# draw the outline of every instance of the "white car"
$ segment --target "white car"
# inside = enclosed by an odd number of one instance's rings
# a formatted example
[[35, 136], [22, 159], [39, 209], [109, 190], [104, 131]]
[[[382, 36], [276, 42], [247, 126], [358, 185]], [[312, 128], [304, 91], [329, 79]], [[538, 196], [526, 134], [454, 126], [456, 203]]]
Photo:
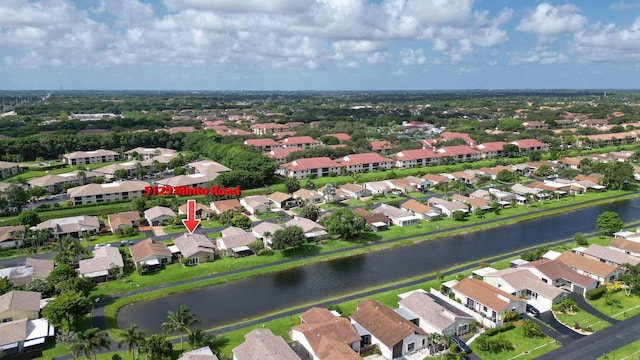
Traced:
[[102, 247], [109, 247], [112, 245], [108, 243], [99, 243], [94, 246], [94, 249], [98, 249]]

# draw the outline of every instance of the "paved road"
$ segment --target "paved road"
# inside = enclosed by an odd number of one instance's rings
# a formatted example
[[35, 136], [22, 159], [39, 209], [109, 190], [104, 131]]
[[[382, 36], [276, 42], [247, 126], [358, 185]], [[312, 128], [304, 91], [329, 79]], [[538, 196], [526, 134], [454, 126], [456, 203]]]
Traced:
[[567, 344], [540, 357], [536, 358], [542, 360], [573, 360], [578, 359], [583, 360], [596, 359], [612, 351], [637, 340], [640, 333], [640, 316], [635, 316], [624, 321], [619, 322], [609, 327], [576, 341]]

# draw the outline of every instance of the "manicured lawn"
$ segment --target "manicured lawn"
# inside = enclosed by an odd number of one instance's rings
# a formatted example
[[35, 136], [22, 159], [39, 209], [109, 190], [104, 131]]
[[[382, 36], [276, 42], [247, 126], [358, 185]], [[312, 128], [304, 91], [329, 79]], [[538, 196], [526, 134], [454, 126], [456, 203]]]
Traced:
[[258, 215], [257, 217], [261, 220], [265, 221], [266, 220], [276, 219], [279, 217], [278, 213], [272, 212], [266, 212], [266, 213]]
[[587, 300], [590, 305], [591, 305], [602, 313], [617, 320], [622, 320], [626, 319], [625, 312], [627, 317], [629, 317], [640, 314], [640, 295], [633, 293], [628, 297], [623, 289], [610, 295], [608, 300], [604, 295], [600, 299], [594, 300]]
[[186, 230], [185, 226], [182, 224], [180, 225], [171, 225], [164, 227], [163, 226], [163, 231], [167, 234], [173, 234], [180, 233], [184, 233]]
[[220, 222], [212, 220], [203, 220], [200, 224], [201, 227], [206, 228], [211, 228], [222, 227], [222, 225]]
[[610, 323], [600, 319], [580, 309], [574, 314], [560, 313], [556, 313], [556, 316], [559, 321], [570, 327], [574, 327], [574, 324], [578, 323], [582, 329], [590, 326], [594, 332], [605, 328], [611, 325]]
[[598, 360], [602, 360], [609, 359], [609, 360], [616, 359], [627, 359], [631, 360], [640, 358], [640, 340], [637, 340], [621, 348], [615, 350], [606, 354], [606, 357], [604, 356], [599, 357]]
[[477, 356], [482, 359], [492, 359], [496, 360], [517, 358], [518, 359], [533, 359], [542, 355], [561, 346], [555, 342], [555, 340], [547, 336], [537, 339], [527, 338], [523, 336], [521, 327], [515, 327], [517, 328], [501, 333], [514, 345], [514, 350], [508, 351], [503, 351], [496, 354], [482, 351], [473, 342], [469, 345]]

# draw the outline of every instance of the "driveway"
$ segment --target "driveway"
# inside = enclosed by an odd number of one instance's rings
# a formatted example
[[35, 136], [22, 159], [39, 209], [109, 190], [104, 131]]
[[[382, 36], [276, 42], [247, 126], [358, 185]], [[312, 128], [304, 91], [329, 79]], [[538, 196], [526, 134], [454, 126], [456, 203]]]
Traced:
[[584, 336], [568, 328], [556, 320], [551, 311], [547, 311], [540, 314], [538, 318], [530, 317], [531, 320], [540, 325], [541, 329], [545, 334], [561, 343], [563, 346], [576, 341], [584, 337]]
[[575, 293], [571, 293], [570, 298], [574, 300], [580, 309], [588, 313], [612, 324], [619, 322], [619, 320], [611, 318], [603, 314], [588, 303], [586, 301], [582, 295]]

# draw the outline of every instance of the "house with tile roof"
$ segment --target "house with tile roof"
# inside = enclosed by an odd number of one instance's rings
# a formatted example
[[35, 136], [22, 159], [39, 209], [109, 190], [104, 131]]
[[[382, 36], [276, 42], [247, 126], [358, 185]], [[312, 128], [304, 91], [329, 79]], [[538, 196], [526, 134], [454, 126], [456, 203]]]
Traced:
[[59, 174], [51, 174], [40, 177], [32, 178], [27, 181], [29, 188], [38, 187], [44, 188], [49, 193], [58, 193], [62, 191], [62, 184], [72, 184], [75, 186], [80, 186], [92, 182], [92, 179], [104, 177], [104, 175], [93, 171], [83, 171], [81, 174], [80, 170]]
[[182, 355], [178, 360], [220, 360], [212, 351], [208, 346], [200, 348], [191, 351], [185, 352]]
[[221, 214], [228, 211], [235, 211], [240, 212], [242, 208], [241, 202], [237, 199], [227, 199], [225, 200], [221, 200], [215, 201], [210, 203], [210, 209], [217, 214]]
[[379, 153], [375, 152], [370, 153], [350, 154], [336, 160], [337, 163], [347, 172], [368, 172], [378, 170], [388, 170], [394, 167], [394, 161], [383, 157]]
[[526, 301], [480, 280], [472, 278], [464, 278], [463, 280], [444, 283], [443, 286], [447, 291], [453, 292], [455, 298], [460, 300], [463, 305], [475, 312], [481, 314], [486, 321], [484, 323], [491, 327], [498, 327], [502, 325], [503, 321], [502, 316], [505, 311], [510, 310], [515, 310], [520, 314], [526, 313]]
[[342, 142], [346, 141], [351, 140], [351, 136], [345, 133], [332, 133], [330, 134], [326, 134], [323, 136], [328, 137], [334, 137], [339, 140], [338, 141]]
[[250, 126], [251, 130], [254, 135], [269, 135], [280, 132], [289, 130], [289, 126], [285, 124], [273, 123], [260, 123], [258, 124], [253, 124]]
[[93, 216], [82, 215], [73, 217], [50, 219], [36, 225], [36, 229], [40, 230], [45, 229], [52, 229], [55, 238], [59, 239], [60, 237], [69, 236], [76, 238], [81, 237], [83, 233], [97, 233], [100, 228], [100, 222], [97, 217]]
[[23, 319], [39, 319], [41, 292], [28, 291], [14, 290], [0, 296], [0, 323], [3, 323]]
[[352, 210], [354, 214], [358, 214], [364, 217], [365, 220], [372, 230], [377, 232], [378, 231], [386, 230], [391, 224], [391, 220], [385, 215], [381, 213], [376, 213], [365, 210], [361, 208], [355, 208]]
[[184, 168], [195, 168], [198, 174], [206, 174], [217, 173], [217, 174], [231, 171], [231, 169], [217, 162], [209, 160], [201, 160], [186, 164]]
[[63, 162], [71, 166], [100, 163], [118, 161], [120, 157], [118, 153], [112, 150], [98, 149], [99, 150], [87, 151], [79, 151], [62, 155], [62, 162]]
[[185, 186], [191, 188], [204, 188], [218, 177], [220, 173], [213, 171], [205, 173], [198, 173], [182, 175], [175, 176], [166, 178], [156, 181], [157, 185], [171, 186], [175, 188], [179, 186]]
[[286, 160], [289, 155], [290, 154], [297, 151], [301, 151], [300, 149], [294, 148], [276, 148], [264, 153], [264, 155], [275, 160], [277, 165], [283, 164], [287, 162]]
[[475, 147], [481, 153], [483, 158], [497, 158], [502, 156], [503, 152], [503, 146], [507, 143], [500, 141], [495, 142], [489, 142], [480, 144]]
[[295, 148], [302, 149], [320, 146], [324, 144], [317, 140], [316, 140], [309, 136], [291, 136], [279, 141], [280, 144], [285, 148]]
[[303, 231], [305, 237], [311, 241], [317, 241], [322, 239], [328, 235], [327, 229], [323, 226], [312, 220], [297, 216], [296, 216], [284, 224], [285, 227], [290, 226], [299, 226]]
[[372, 195], [372, 191], [360, 185], [352, 183], [348, 183], [340, 186], [340, 188], [346, 196], [350, 198], [354, 198], [358, 199], [364, 197], [368, 197]]
[[419, 217], [401, 209], [387, 204], [380, 204], [377, 208], [373, 209], [373, 212], [382, 214], [388, 217], [394, 225], [400, 226], [402, 227], [406, 226], [417, 225], [419, 221]]
[[536, 139], [520, 139], [510, 143], [518, 146], [520, 152], [541, 151], [549, 151], [549, 145], [541, 142]]
[[113, 233], [118, 230], [121, 230], [127, 226], [138, 227], [140, 222], [141, 217], [138, 211], [129, 211], [112, 214], [107, 215], [109, 230]]
[[617, 251], [611, 248], [602, 246], [596, 244], [592, 244], [586, 248], [581, 247], [572, 249], [574, 253], [611, 265], [624, 269], [626, 263], [635, 266], [640, 265], [640, 257], [632, 256], [623, 252]]
[[[208, 219], [211, 215], [214, 212], [205, 205], [197, 202], [196, 201], [195, 208], [195, 218], [198, 219]], [[178, 214], [181, 215], [187, 215], [188, 211], [188, 205], [189, 204], [185, 203], [178, 207]]]
[[78, 272], [81, 277], [89, 278], [94, 282], [104, 282], [112, 279], [119, 275], [123, 274], [124, 262], [121, 254], [118, 248], [105, 246], [92, 251], [93, 255], [93, 258], [80, 260], [79, 265]]
[[174, 244], [178, 249], [181, 255], [184, 260], [183, 264], [190, 265], [196, 265], [200, 263], [213, 262], [215, 257], [215, 246], [205, 235], [186, 233], [174, 240]]
[[373, 141], [369, 144], [371, 144], [371, 150], [375, 152], [380, 153], [388, 151], [392, 149], [393, 148], [390, 142], [388, 141]]
[[69, 188], [67, 191], [71, 202], [75, 205], [98, 203], [110, 201], [130, 199], [140, 198], [144, 195], [145, 189], [150, 183], [143, 181], [121, 181], [112, 183], [94, 184], [95, 183]]
[[14, 226], [6, 226], [0, 227], [0, 248], [5, 249], [12, 248], [21, 247], [23, 243], [23, 237], [25, 229], [25, 225], [16, 225]]
[[417, 326], [389, 308], [373, 300], [363, 300], [358, 303], [356, 310], [350, 317], [352, 323], [362, 338], [362, 346], [365, 347], [372, 345], [377, 345], [384, 358], [389, 359], [393, 359], [401, 357], [427, 347], [427, 332]]
[[328, 157], [317, 157], [315, 158], [305, 158], [297, 159], [289, 163], [281, 164], [276, 172], [283, 176], [298, 179], [304, 179], [310, 176], [317, 177], [324, 177], [328, 176], [332, 173], [341, 174], [341, 165]]
[[20, 164], [11, 162], [1, 161], [0, 162], [0, 179], [8, 178], [17, 174], [20, 173], [21, 169], [20, 168]]
[[414, 199], [410, 199], [405, 202], [401, 204], [400, 209], [408, 212], [418, 217], [423, 220], [434, 220], [440, 218], [441, 214], [441, 209], [429, 206], [418, 201]]
[[252, 227], [251, 231], [254, 237], [263, 241], [265, 247], [272, 248], [272, 239], [274, 232], [283, 228], [283, 227], [278, 224], [270, 222], [263, 221]]
[[259, 148], [263, 151], [270, 151], [276, 149], [283, 148], [283, 145], [277, 142], [272, 138], [259, 138], [257, 139], [248, 139], [244, 141], [244, 145], [251, 146]]
[[440, 154], [428, 149], [409, 149], [407, 150], [403, 150], [397, 153], [390, 155], [390, 159], [391, 158], [395, 160], [395, 167], [400, 168], [421, 167], [433, 164], [438, 164], [440, 160]]
[[324, 308], [311, 308], [300, 316], [301, 321], [301, 325], [296, 326], [291, 329], [291, 339], [300, 343], [309, 353], [313, 359], [323, 360], [338, 359], [351, 359], [356, 360], [360, 359], [359, 353], [361, 340], [360, 336], [348, 319], [340, 317], [339, 314], [335, 314]]
[[148, 238], [128, 247], [136, 268], [143, 264], [145, 264], [151, 267], [164, 265], [170, 262], [172, 258], [172, 254], [166, 245], [162, 242], [155, 242], [150, 238]]
[[[404, 310], [401, 315], [428, 333], [435, 333], [447, 336], [458, 336], [466, 334], [472, 329], [475, 319], [465, 312], [432, 295], [421, 289], [398, 295], [400, 299], [398, 303], [400, 309]], [[412, 316], [403, 315], [407, 313]]]
[[447, 146], [437, 149], [436, 152], [440, 158], [446, 156], [453, 158], [455, 162], [466, 161], [470, 161], [477, 160], [482, 158], [482, 153], [474, 149], [468, 145], [458, 145], [456, 146]]
[[557, 260], [541, 259], [521, 265], [518, 267], [527, 269], [544, 282], [567, 290], [568, 291], [580, 294], [584, 296], [587, 291], [598, 287], [598, 281], [587, 276], [579, 274], [571, 269], [569, 266]]
[[470, 146], [476, 145], [476, 142], [466, 133], [451, 132], [447, 131], [444, 131], [439, 134], [438, 140], [447, 141], [453, 140], [456, 139], [460, 139], [464, 140], [465, 143]]
[[244, 197], [239, 200], [242, 207], [246, 210], [253, 215], [263, 214], [270, 211], [270, 201], [267, 196], [259, 195], [249, 196]]
[[159, 155], [166, 154], [176, 154], [177, 152], [176, 150], [172, 149], [158, 147], [152, 148], [137, 147], [129, 150], [124, 153], [124, 155], [126, 160], [132, 160], [139, 156], [142, 160], [154, 158]]
[[48, 339], [54, 336], [56, 332], [54, 326], [50, 325], [46, 319], [39, 319], [41, 296], [40, 292], [22, 291], [12, 291], [8, 293], [0, 296], [0, 348], [5, 356], [11, 356], [24, 352], [28, 349], [35, 346], [40, 346], [45, 343]]
[[528, 304], [532, 305], [541, 312], [551, 310], [552, 306], [562, 301], [569, 295], [568, 291], [544, 282], [527, 269], [508, 268], [485, 274], [482, 279], [483, 281], [506, 292], [526, 300]]
[[144, 217], [147, 221], [150, 226], [158, 226], [163, 222], [168, 221], [173, 219], [177, 216], [173, 210], [167, 207], [161, 206], [155, 206], [144, 211]]
[[216, 239], [216, 249], [227, 256], [239, 257], [254, 254], [247, 245], [257, 240], [253, 233], [238, 228], [234, 228], [232, 233], [228, 228], [222, 231], [222, 236]]
[[244, 336], [245, 341], [238, 346], [232, 349], [233, 356], [233, 360], [254, 360], [258, 359], [265, 360], [302, 360], [289, 346], [282, 337], [276, 336], [268, 329], [254, 329]]
[[598, 286], [599, 286], [607, 282], [613, 282], [617, 280], [619, 275], [623, 272], [623, 270], [614, 265], [610, 265], [600, 261], [571, 252], [565, 252], [555, 259], [561, 262], [568, 266], [571, 269], [579, 274], [589, 277], [598, 281]]
[[311, 190], [302, 188], [293, 193], [293, 198], [297, 200], [301, 200], [307, 203], [316, 204], [323, 202], [325, 199], [324, 195], [320, 192], [315, 190]]

